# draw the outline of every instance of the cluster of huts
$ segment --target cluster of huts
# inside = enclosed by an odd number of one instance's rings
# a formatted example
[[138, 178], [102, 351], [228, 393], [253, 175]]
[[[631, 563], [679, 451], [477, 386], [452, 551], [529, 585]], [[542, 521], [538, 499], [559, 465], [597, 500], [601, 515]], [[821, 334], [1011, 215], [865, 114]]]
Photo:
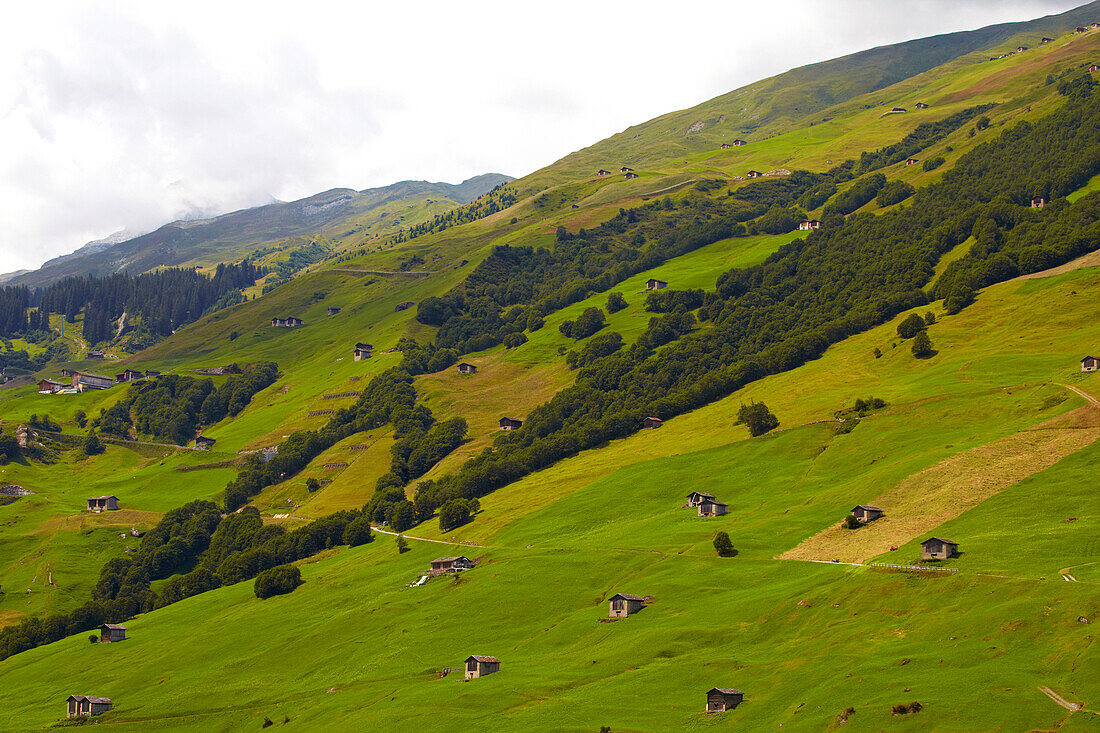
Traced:
[[304, 325], [304, 321], [297, 317], [293, 316], [289, 316], [284, 318], [280, 317], [273, 317], [271, 320], [271, 327], [290, 328], [300, 327]]
[[792, 174], [792, 170], [781, 168], [763, 172], [755, 170], [750, 170], [746, 173], [746, 177], [751, 179], [769, 177], [788, 176]]
[[[624, 180], [630, 180], [639, 178], [639, 175], [634, 170], [634, 169], [627, 166], [622, 166], [620, 169], [620, 173], [624, 174]], [[598, 177], [602, 177], [612, 175], [612, 171], [600, 168], [596, 174]]]
[[[66, 701], [66, 718], [87, 717], [100, 715], [112, 709], [113, 704], [110, 698], [84, 695], [70, 695]], [[127, 628], [121, 624], [104, 624], [100, 626], [100, 643], [113, 643], [125, 640]]]
[[[958, 555], [958, 543], [943, 538], [933, 537], [921, 542], [923, 560], [938, 560], [950, 558]], [[860, 504], [853, 508], [850, 512], [851, 516], [862, 523], [868, 523], [881, 518], [886, 514], [880, 507]]]
[[746, 141], [740, 139], [736, 139], [731, 143], [722, 143], [720, 146], [721, 149], [731, 149], [729, 148], [744, 146], [748, 144]]
[[60, 376], [70, 378], [68, 384], [62, 381], [50, 379], [43, 379], [38, 382], [38, 394], [73, 394], [90, 390], [97, 390], [106, 389], [117, 384], [122, 384], [147, 379], [156, 379], [162, 377], [162, 372], [151, 369], [144, 372], [134, 369], [127, 369], [113, 376], [103, 375], [85, 371], [63, 368]]
[[62, 370], [62, 375], [71, 377], [68, 385], [57, 380], [43, 379], [38, 382], [38, 394], [72, 394], [92, 390], [106, 389], [117, 383], [114, 377], [82, 371], [70, 370]]

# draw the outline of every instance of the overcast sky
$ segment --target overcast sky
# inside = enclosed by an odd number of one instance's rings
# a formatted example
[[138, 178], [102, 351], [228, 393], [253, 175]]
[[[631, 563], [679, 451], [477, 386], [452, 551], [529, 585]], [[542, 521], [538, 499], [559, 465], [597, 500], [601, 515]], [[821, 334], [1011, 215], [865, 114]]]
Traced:
[[0, 272], [39, 266], [45, 260], [122, 229], [140, 233], [197, 210], [217, 214], [279, 198], [287, 201], [333, 187], [368, 188], [407, 178], [453, 182], [490, 170], [519, 177], [635, 123], [702, 101], [790, 68], [887, 43], [1059, 12], [1081, 3], [1050, 0], [771, 0], [767, 2], [570, 2], [480, 2], [328, 3], [144, 2], [77, 2], [24, 3], [8, 6], [0, 33]]

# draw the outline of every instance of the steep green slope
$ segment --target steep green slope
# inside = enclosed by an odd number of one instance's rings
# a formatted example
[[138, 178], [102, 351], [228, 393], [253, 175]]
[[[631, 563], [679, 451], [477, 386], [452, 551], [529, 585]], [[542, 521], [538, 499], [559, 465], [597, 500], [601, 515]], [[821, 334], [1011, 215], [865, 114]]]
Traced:
[[[811, 364], [754, 386], [752, 390], [609, 447], [615, 455], [635, 455], [655, 440], [671, 454], [618, 468], [599, 450], [573, 460], [591, 464], [590, 484], [529, 512], [487, 499], [485, 525], [502, 527], [480, 544], [456, 549], [413, 540], [412, 551], [398, 555], [389, 536], [357, 549], [341, 548], [301, 567], [307, 582], [290, 596], [258, 601], [247, 583], [204, 594], [129, 622], [130, 640], [111, 647], [91, 646], [82, 635], [20, 655], [0, 664], [0, 678], [13, 694], [11, 724], [27, 728], [49, 724], [69, 691], [111, 696], [117, 707], [104, 721], [119, 730], [241, 728], [272, 720], [304, 731], [336, 726], [443, 730], [490, 721], [499, 730], [673, 730], [696, 726], [821, 730], [852, 706], [846, 729], [958, 730], [1052, 728], [1067, 714], [1037, 688], [1049, 687], [1071, 700], [1090, 700], [1099, 692], [1083, 623], [1100, 611], [1088, 572], [1077, 571], [1078, 583], [1062, 581], [1056, 570], [1091, 560], [1088, 546], [1054, 539], [1030, 544], [1028, 553], [1004, 557], [1006, 547], [1032, 531], [1003, 521], [1014, 513], [1026, 522], [1036, 489], [1058, 493], [1067, 508], [1093, 503], [1080, 471], [1097, 459], [1094, 445], [960, 517], [949, 535], [964, 545], [957, 572], [913, 574], [772, 559], [876, 489], [954, 453], [1083, 405], [1084, 401], [1043, 379], [1074, 380], [1075, 344], [1100, 336], [1087, 314], [1064, 305], [1100, 293], [1100, 273], [1094, 268], [1052, 278], [1039, 287], [1010, 282], [988, 290], [972, 310], [932, 327], [941, 355], [925, 363], [897, 350], [877, 361], [868, 346], [893, 341], [893, 323], [869, 332]], [[843, 435], [826, 423], [794, 427], [800, 410], [821, 417], [867, 390], [888, 397], [888, 410]], [[738, 400], [765, 393], [790, 430], [748, 441], [727, 417]], [[461, 577], [405, 588], [434, 556], [457, 551], [480, 557], [480, 566]], [[1022, 313], [1053, 322], [1044, 331], [1027, 331], [1023, 358], [999, 359], [1002, 330], [1019, 328]], [[701, 713], [703, 693], [712, 686], [737, 686], [747, 693], [744, 706], [717, 718]], [[728, 517], [705, 521], [679, 505], [692, 489], [710, 490], [731, 503]], [[628, 619], [604, 624], [606, 599], [617, 591], [652, 596], [647, 608]], [[468, 654], [494, 654], [503, 661], [500, 674], [464, 683], [456, 670]], [[561, 489], [563, 464], [514, 487], [518, 499], [539, 502], [538, 487]], [[717, 559], [708, 545], [715, 528], [730, 531], [740, 555]], [[710, 426], [711, 449], [691, 450], [679, 421]], [[1090, 532], [1054, 513], [1045, 532]], [[890, 706], [917, 701], [924, 707], [909, 720], [893, 718]], [[1004, 540], [988, 539], [991, 510]], [[903, 547], [897, 560], [911, 561], [913, 548]], [[1077, 510], [1078, 522], [1090, 522], [1091, 513]], [[788, 389], [798, 383], [815, 385], [812, 391]]]
[[[665, 427], [606, 441], [484, 495], [475, 521], [444, 533], [434, 520], [414, 527], [407, 554], [379, 531], [370, 546], [322, 548], [300, 564], [307, 583], [289, 596], [257, 601], [249, 581], [210, 591], [130, 620], [131, 640], [111, 647], [91, 646], [83, 633], [0, 661], [0, 678], [13, 694], [12, 725], [25, 728], [49, 725], [69, 692], [112, 696], [117, 709], [100, 721], [117, 729], [240, 729], [270, 720], [308, 730], [338, 727], [442, 729], [487, 724], [502, 730], [672, 730], [696, 727], [831, 729], [850, 705], [845, 729], [970, 730], [1088, 726], [1095, 716], [1062, 708], [1039, 687], [1088, 703], [1099, 692], [1085, 623], [1096, 615], [1095, 514], [1089, 479], [1100, 431], [1094, 376], [1080, 374], [1077, 361], [1100, 339], [1091, 304], [1100, 292], [1100, 272], [1090, 258], [1046, 277], [1004, 282], [981, 290], [974, 304], [951, 316], [940, 302], [911, 309], [933, 315], [934, 355], [918, 360], [894, 330], [908, 312], [835, 343], [818, 358], [760, 379], [692, 411], [666, 414]], [[2, 570], [4, 616], [72, 609], [89, 591], [102, 558], [121, 555], [120, 528], [152, 526], [164, 511], [193, 498], [216, 498], [237, 467], [237, 451], [276, 445], [297, 429], [320, 430], [334, 413], [357, 403], [352, 393], [402, 358], [391, 350], [406, 336], [426, 345], [437, 333], [396, 304], [446, 294], [503, 244], [564, 249], [568, 233], [630, 218], [623, 210], [669, 199], [679, 227], [699, 223], [736, 197], [746, 167], [827, 169], [840, 159], [895, 142], [918, 125], [979, 104], [997, 102], [985, 131], [966, 124], [918, 154], [947, 158], [941, 168], [889, 165], [885, 175], [926, 187], [979, 144], [994, 152], [1003, 125], [1040, 121], [1065, 102], [1047, 78], [1087, 65], [1100, 40], [1090, 31], [1003, 60], [953, 62], [881, 90], [902, 99], [933, 99], [932, 110], [883, 117], [866, 96], [840, 106], [829, 124], [796, 129], [745, 150], [703, 152], [667, 160], [633, 181], [598, 179], [557, 167], [552, 186], [478, 221], [401, 242], [345, 238], [346, 260], [317, 267], [257, 299], [207, 317], [126, 363], [181, 371], [237, 361], [277, 360], [282, 375], [239, 416], [203, 430], [219, 440], [210, 454], [120, 446], [93, 460], [67, 453], [55, 464], [7, 464], [4, 475], [42, 491], [1, 509], [0, 543], [15, 560]], [[608, 289], [550, 310], [525, 343], [458, 355], [481, 368], [475, 376], [439, 371], [416, 376], [417, 396], [438, 418], [465, 417], [470, 439], [421, 478], [438, 480], [493, 443], [499, 416], [527, 417], [575, 379], [564, 354], [584, 346], [558, 329], [590, 307], [604, 307]], [[252, 498], [268, 525], [291, 527], [371, 500], [402, 426], [383, 425], [342, 438]], [[630, 305], [607, 319], [630, 347], [650, 330], [641, 287], [651, 276], [711, 292], [722, 274], [804, 246], [790, 233], [725, 237], [614, 282]], [[118, 392], [45, 399], [24, 388], [0, 395], [4, 419], [15, 423], [47, 410], [69, 422], [78, 406], [91, 414], [118, 399]], [[921, 539], [934, 533], [961, 542], [963, 553], [940, 570], [909, 574], [827, 561], [913, 562]], [[1066, 210], [1028, 211], [1017, 202], [1050, 168], [1008, 185], [984, 213], [1027, 229]], [[1019, 234], [972, 226], [943, 257], [970, 266], [994, 242], [1011, 254]], [[408, 588], [432, 557], [454, 553], [480, 556], [480, 567], [460, 577]], [[780, 419], [780, 430], [753, 440], [736, 420], [740, 405], [764, 400]], [[742, 687], [747, 703], [730, 714], [701, 714], [702, 694], [713, 685]], [[599, 623], [613, 592], [651, 595], [649, 607], [627, 620]], [[711, 491], [730, 504], [728, 516], [705, 521], [681, 505], [689, 490]], [[455, 671], [468, 654], [497, 654], [502, 673], [464, 684]], [[880, 503], [888, 517], [855, 532], [834, 528], [855, 503]], [[82, 516], [77, 513], [84, 494], [117, 493], [131, 514]], [[836, 413], [871, 395], [888, 404], [857, 422], [836, 422]], [[717, 529], [729, 532], [739, 554], [717, 558], [710, 543]], [[361, 339], [375, 344], [374, 358], [352, 362], [350, 348]], [[704, 319], [687, 338], [720, 338], [714, 322]], [[272, 329], [271, 316], [304, 317], [300, 329]], [[63, 584], [39, 590], [35, 576], [56, 569]], [[921, 712], [892, 717], [891, 705], [921, 702]], [[941, 263], [923, 263], [936, 278], [959, 275]], [[96, 559], [81, 578], [80, 551]], [[311, 494], [305, 481], [332, 478]]]
[[[647, 168], [675, 157], [700, 153], [741, 137], [753, 145], [790, 131], [828, 122], [841, 104], [862, 96], [879, 114], [897, 105], [909, 108], [921, 98], [905, 101], [886, 93], [887, 88], [950, 62], [968, 64], [984, 60], [991, 53], [1003, 53], [1020, 44], [1037, 48], [1041, 37], [1055, 37], [1100, 20], [1100, 4], [1093, 2], [1063, 13], [1025, 22], [1000, 24], [973, 31], [945, 34], [867, 50], [824, 62], [795, 69], [725, 94], [689, 109], [673, 112], [630, 128], [590, 147], [567, 156], [542, 172], [541, 180], [564, 170], [574, 173], [593, 172], [600, 167], [616, 170], [622, 165]], [[924, 89], [924, 102], [933, 103]]]

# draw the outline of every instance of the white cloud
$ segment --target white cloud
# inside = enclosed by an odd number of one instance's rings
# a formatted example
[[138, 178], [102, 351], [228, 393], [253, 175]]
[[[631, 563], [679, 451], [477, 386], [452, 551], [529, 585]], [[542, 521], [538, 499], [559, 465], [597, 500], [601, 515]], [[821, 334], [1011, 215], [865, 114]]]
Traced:
[[632, 124], [693, 104], [782, 70], [885, 43], [1065, 10], [1072, 1], [917, 0], [903, 4], [892, 0], [782, 0], [765, 4], [636, 2], [529, 4], [492, 2], [463, 5], [431, 1], [390, 8], [361, 3], [171, 4], [127, 1], [96, 9], [78, 1], [8, 7], [0, 42], [0, 272], [31, 266], [121, 228], [148, 229], [193, 210], [226, 211], [276, 198], [291, 199], [336, 186], [363, 188], [409, 178], [457, 181], [488, 170], [522, 175]]

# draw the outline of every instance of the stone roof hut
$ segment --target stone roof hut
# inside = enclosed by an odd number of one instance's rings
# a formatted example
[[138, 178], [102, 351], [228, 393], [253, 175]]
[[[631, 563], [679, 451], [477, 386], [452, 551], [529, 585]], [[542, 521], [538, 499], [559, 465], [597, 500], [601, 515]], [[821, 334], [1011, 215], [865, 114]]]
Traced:
[[499, 423], [499, 430], [509, 431], [519, 429], [522, 425], [522, 420], [515, 419], [507, 417], [501, 417]]
[[87, 511], [99, 512], [104, 511], [113, 511], [119, 509], [117, 496], [100, 496], [98, 497], [91, 497], [87, 498]]
[[875, 506], [863, 505], [858, 505], [851, 510], [851, 514], [857, 519], [864, 522], [868, 522], [881, 517], [885, 514], [883, 510]]
[[713, 498], [703, 499], [698, 505], [698, 516], [702, 517], [727, 515], [728, 508], [727, 505]]
[[609, 618], [622, 618], [641, 610], [645, 602], [644, 598], [640, 596], [629, 594], [618, 593], [609, 599]]
[[112, 702], [109, 698], [80, 695], [71, 695], [67, 700], [66, 718], [71, 718], [85, 716], [94, 716], [102, 714], [112, 709]]
[[450, 557], [438, 558], [430, 562], [430, 575], [438, 575], [449, 572], [457, 572], [473, 568], [474, 564], [470, 559], [464, 556], [459, 556], [455, 557]]
[[100, 643], [109, 643], [122, 641], [126, 639], [126, 634], [127, 628], [122, 625], [105, 623], [100, 626]]
[[1093, 372], [1100, 369], [1100, 358], [1090, 356], [1086, 356], [1081, 361], [1081, 372]]
[[473, 655], [465, 659], [465, 679], [469, 680], [475, 678], [494, 673], [499, 671], [500, 661], [496, 658], [491, 656]]
[[643, 428], [650, 429], [655, 429], [659, 428], [663, 425], [663, 421], [659, 417], [648, 416], [643, 421]]
[[926, 540], [921, 543], [922, 549], [922, 559], [944, 559], [958, 555], [958, 544], [952, 541], [941, 538], [934, 537]]
[[463, 362], [457, 366], [457, 371], [462, 374], [473, 374], [477, 372], [477, 367], [471, 364]]
[[710, 499], [714, 499], [715, 495], [705, 492], [694, 491], [687, 495], [688, 501], [688, 505], [692, 507], [698, 506], [703, 500]]
[[722, 712], [733, 709], [743, 702], [743, 692], [735, 688], [713, 688], [707, 692], [706, 712]]

